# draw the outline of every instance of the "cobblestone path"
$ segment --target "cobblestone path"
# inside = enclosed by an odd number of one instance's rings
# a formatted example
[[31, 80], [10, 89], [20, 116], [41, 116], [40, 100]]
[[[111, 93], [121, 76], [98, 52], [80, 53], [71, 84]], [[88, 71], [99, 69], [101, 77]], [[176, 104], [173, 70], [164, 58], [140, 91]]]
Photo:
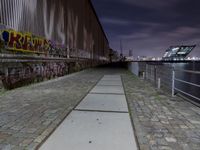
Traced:
[[130, 73], [123, 76], [123, 80], [125, 88], [126, 95], [128, 100], [129, 106], [137, 136], [140, 147], [141, 150], [200, 150], [200, 108], [196, 106], [177, 97], [173, 99], [168, 95], [156, 91], [151, 85], [144, 82], [135, 77]]

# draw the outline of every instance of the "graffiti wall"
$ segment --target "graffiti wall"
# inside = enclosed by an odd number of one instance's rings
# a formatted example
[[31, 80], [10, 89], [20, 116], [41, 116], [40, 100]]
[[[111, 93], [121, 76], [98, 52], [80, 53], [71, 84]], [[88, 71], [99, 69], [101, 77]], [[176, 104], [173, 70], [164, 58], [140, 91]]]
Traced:
[[[45, 52], [45, 48], [44, 50], [41, 49], [47, 47], [47, 42], [45, 39], [50, 40], [52, 43], [56, 43], [58, 45], [63, 45], [69, 49], [74, 50], [73, 55], [76, 54], [76, 57], [86, 56], [90, 59], [97, 59], [100, 57], [107, 57], [108, 53], [109, 46], [108, 41], [100, 23], [92, 5], [89, 0], [34, 0], [0, 0], [0, 24], [6, 25], [8, 28], [16, 31], [4, 31], [4, 39], [7, 43], [9, 41], [10, 46], [16, 49], [21, 50], [28, 49], [32, 51], [32, 48], [36, 52]], [[74, 51], [78, 49], [78, 53]], [[87, 54], [83, 55], [84, 51]], [[44, 39], [40, 38], [41, 37], [46, 38]], [[35, 35], [36, 37], [32, 36]]]
[[[72, 70], [76, 70], [76, 68], [84, 68], [87, 66], [92, 66], [108, 61], [109, 51], [109, 44], [105, 34], [93, 7], [90, 0], [15, 0], [0, 0], [0, 57], [9, 57], [9, 59], [5, 61], [0, 60], [0, 77], [5, 87], [10, 88], [16, 87], [25, 83], [34, 82], [37, 80], [43, 80], [61, 76], [66, 74]], [[16, 56], [28, 56], [26, 60], [20, 61], [14, 61], [10, 62], [10, 55]], [[33, 57], [41, 57], [46, 61], [40, 60], [29, 60]], [[70, 58], [77, 61], [68, 63], [66, 59]], [[49, 57], [51, 60], [47, 61], [45, 60]], [[57, 61], [58, 57], [63, 60]]]

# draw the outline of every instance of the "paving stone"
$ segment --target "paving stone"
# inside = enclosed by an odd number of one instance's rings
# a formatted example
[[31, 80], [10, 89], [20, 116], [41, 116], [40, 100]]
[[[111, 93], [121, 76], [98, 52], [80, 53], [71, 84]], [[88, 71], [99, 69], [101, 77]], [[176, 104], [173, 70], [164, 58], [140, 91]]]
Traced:
[[189, 143], [189, 145], [190, 149], [195, 150], [199, 150], [200, 145], [198, 144], [193, 143]]
[[34, 142], [32, 142], [32, 143], [25, 147], [25, 149], [31, 150], [35, 150], [39, 144], [40, 143]]
[[192, 119], [188, 120], [193, 124], [200, 125], [200, 121], [196, 120], [190, 120]]
[[6, 133], [0, 132], [0, 139], [5, 139], [11, 136], [11, 135]]
[[22, 126], [14, 126], [10, 128], [13, 130], [14, 130], [18, 131], [22, 129], [24, 127]]
[[190, 138], [190, 142], [193, 143], [200, 144], [200, 142], [199, 138]]
[[153, 144], [149, 144], [150, 150], [159, 150], [158, 146], [155, 144], [151, 145]]
[[169, 124], [169, 122], [167, 121], [161, 121], [162, 124]]
[[40, 143], [45, 139], [46, 135], [41, 135], [37, 137], [34, 141], [35, 142]]
[[140, 150], [148, 150], [149, 149], [149, 145], [147, 143], [146, 145], [142, 144], [140, 146]]
[[157, 147], [161, 150], [172, 150], [172, 148], [168, 146], [159, 146]]
[[151, 119], [151, 121], [156, 122], [160, 121], [159, 120], [156, 116], [153, 116]]
[[32, 144], [33, 139], [26, 139], [22, 141], [23, 142], [19, 144], [19, 146], [24, 147], [28, 146], [31, 142]]
[[0, 144], [0, 149], [3, 150], [11, 150], [13, 146], [10, 144]]
[[163, 136], [163, 134], [161, 133], [155, 133], [154, 136], [156, 138], [162, 138]]
[[167, 141], [163, 138], [156, 138], [155, 140], [157, 145], [168, 145], [168, 141]]
[[189, 128], [185, 125], [180, 125], [180, 128], [184, 129], [188, 129]]
[[148, 138], [144, 136], [143, 137], [139, 136], [141, 137], [137, 137], [139, 138], [139, 143], [142, 145], [150, 143], [149, 142]]
[[166, 141], [169, 142], [176, 142], [177, 140], [175, 138], [171, 137], [165, 137]]

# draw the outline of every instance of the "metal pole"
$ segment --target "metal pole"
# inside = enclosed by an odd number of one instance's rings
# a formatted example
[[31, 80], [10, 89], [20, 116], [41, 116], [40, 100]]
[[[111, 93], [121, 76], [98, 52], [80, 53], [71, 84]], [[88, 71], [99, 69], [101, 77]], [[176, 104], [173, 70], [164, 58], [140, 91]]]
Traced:
[[146, 68], [145, 79], [148, 80], [148, 64], [146, 64]]
[[174, 97], [175, 93], [175, 71], [173, 67], [172, 74], [172, 97]]
[[144, 74], [142, 75], [144, 80], [145, 80], [145, 72], [141, 72]]
[[157, 69], [155, 65], [154, 68], [154, 80], [155, 86], [156, 88], [157, 75], [156, 71], [157, 73], [156, 69], [157, 71]]
[[161, 80], [162, 79], [158, 78], [158, 89], [160, 89], [161, 85]]

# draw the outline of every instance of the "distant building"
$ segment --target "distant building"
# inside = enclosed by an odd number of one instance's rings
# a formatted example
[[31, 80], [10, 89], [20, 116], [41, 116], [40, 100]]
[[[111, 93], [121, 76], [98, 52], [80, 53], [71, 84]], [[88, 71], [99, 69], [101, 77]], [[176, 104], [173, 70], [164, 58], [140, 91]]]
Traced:
[[185, 60], [185, 59], [190, 52], [196, 47], [196, 45], [192, 45], [188, 46], [184, 45], [184, 46], [182, 45], [180, 46], [170, 46], [166, 51], [162, 59], [165, 60]]
[[129, 56], [133, 56], [133, 50], [129, 50]]

